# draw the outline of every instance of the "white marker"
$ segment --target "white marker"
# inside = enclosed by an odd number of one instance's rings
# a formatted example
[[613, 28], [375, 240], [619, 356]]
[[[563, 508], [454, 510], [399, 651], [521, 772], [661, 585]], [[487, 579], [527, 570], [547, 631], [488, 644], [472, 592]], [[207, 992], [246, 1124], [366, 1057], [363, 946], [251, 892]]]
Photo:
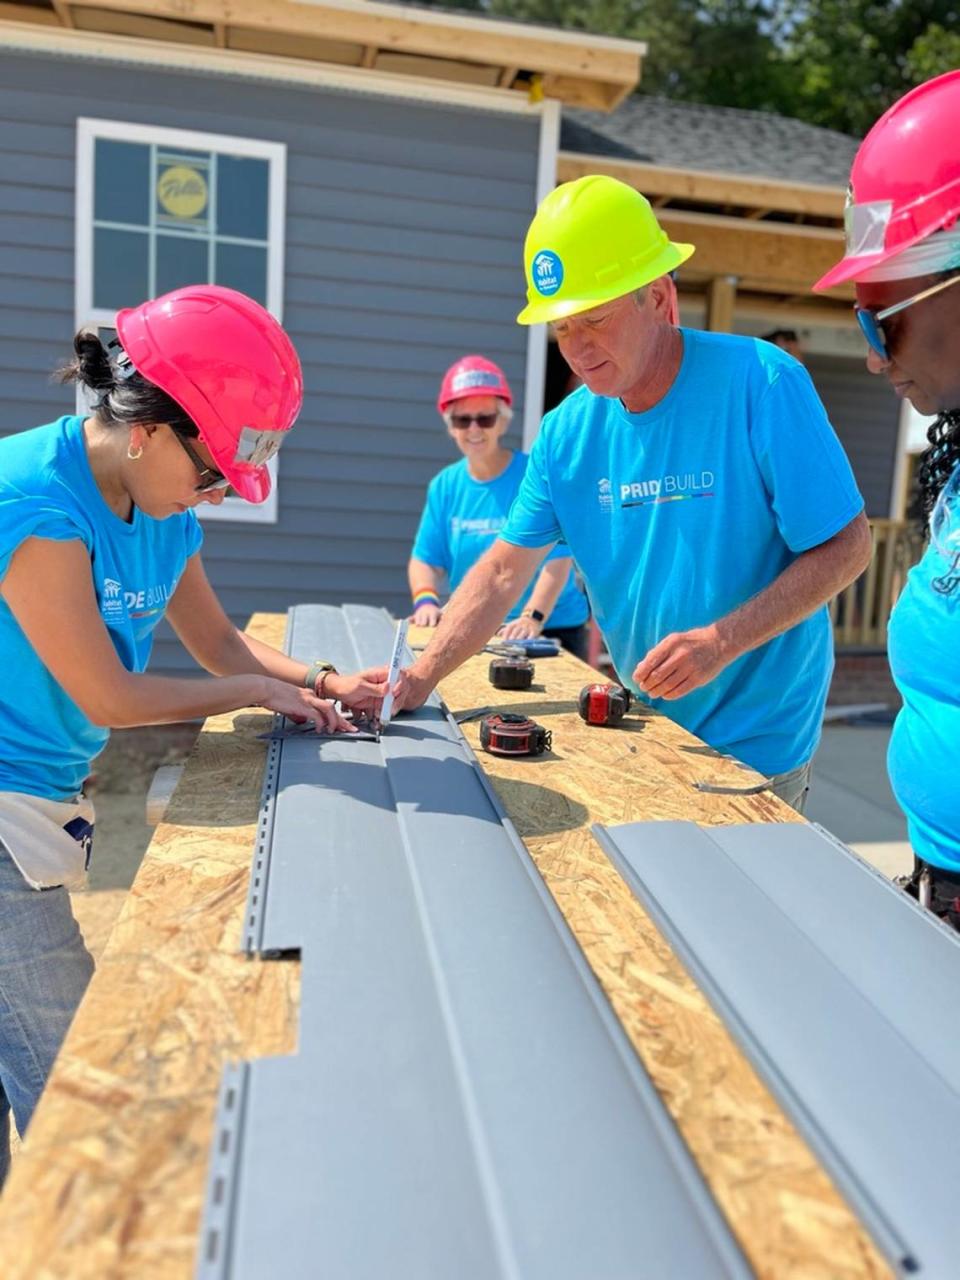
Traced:
[[397, 681], [400, 673], [402, 660], [406, 644], [407, 631], [409, 622], [406, 618], [397, 623], [392, 652], [390, 657], [387, 680], [388, 684], [388, 691], [383, 700], [379, 717], [381, 729], [386, 727], [390, 721], [394, 699], [393, 688]]

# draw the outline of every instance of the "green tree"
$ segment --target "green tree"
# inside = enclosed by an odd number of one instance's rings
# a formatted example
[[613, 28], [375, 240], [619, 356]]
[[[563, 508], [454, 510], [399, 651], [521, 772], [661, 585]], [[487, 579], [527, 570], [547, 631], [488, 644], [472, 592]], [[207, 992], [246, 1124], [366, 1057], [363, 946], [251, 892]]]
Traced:
[[906, 56], [906, 69], [909, 79], [914, 83], [920, 83], [951, 70], [960, 68], [960, 30], [956, 27], [950, 32], [939, 23], [933, 22], [914, 42]]
[[910, 88], [932, 76], [960, 66], [960, 0], [459, 0], [459, 7], [552, 26], [648, 41], [640, 91], [708, 104], [774, 111], [861, 136], [885, 108]]
[[783, 57], [792, 74], [792, 91], [786, 105], [789, 111], [809, 121], [861, 135], [894, 100], [928, 76], [957, 65], [960, 5], [954, 0], [811, 0], [803, 5], [802, 18], [784, 41]]

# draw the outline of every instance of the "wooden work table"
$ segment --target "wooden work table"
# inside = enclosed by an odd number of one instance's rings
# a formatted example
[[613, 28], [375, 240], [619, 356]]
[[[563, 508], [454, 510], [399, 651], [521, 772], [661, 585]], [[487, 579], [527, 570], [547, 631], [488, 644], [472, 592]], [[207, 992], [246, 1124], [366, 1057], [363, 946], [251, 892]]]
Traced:
[[[185, 1280], [192, 1276], [218, 1085], [224, 1060], [294, 1053], [298, 1037], [299, 963], [249, 960], [238, 952], [259, 801], [268, 715], [242, 712], [208, 719], [162, 824], [158, 827], [46, 1090], [0, 1205], [0, 1255], [6, 1280]], [[488, 655], [480, 655], [444, 681], [440, 691], [453, 712], [484, 706], [522, 709], [554, 731], [550, 756], [513, 760], [481, 754], [479, 758], [758, 1275], [776, 1280], [878, 1277], [891, 1274], [867, 1235], [590, 834], [590, 824], [681, 818], [707, 825], [800, 819], [771, 795], [709, 793], [697, 783], [746, 789], [760, 780], [659, 715], [632, 716], [621, 730], [590, 729], [575, 715], [576, 694], [592, 673], [569, 655], [538, 661], [534, 688], [524, 694], [495, 691], [487, 680]], [[285, 617], [257, 614], [249, 631], [266, 642], [282, 644]], [[478, 721], [462, 726], [470, 742], [478, 748]]]

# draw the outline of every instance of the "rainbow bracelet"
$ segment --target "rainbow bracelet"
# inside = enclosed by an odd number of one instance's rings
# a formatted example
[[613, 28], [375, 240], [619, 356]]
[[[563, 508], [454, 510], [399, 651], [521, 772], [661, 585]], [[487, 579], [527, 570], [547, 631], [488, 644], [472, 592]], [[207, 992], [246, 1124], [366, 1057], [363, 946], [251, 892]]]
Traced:
[[413, 608], [415, 612], [422, 605], [432, 604], [439, 607], [440, 603], [439, 597], [436, 592], [428, 588], [417, 590], [413, 595]]

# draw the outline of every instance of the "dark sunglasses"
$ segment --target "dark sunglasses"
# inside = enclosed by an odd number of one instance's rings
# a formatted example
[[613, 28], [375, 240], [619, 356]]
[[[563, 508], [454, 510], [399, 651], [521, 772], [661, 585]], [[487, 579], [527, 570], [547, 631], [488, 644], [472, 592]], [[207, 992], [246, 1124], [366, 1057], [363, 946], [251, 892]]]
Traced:
[[501, 417], [500, 412], [489, 412], [476, 414], [461, 414], [451, 413], [448, 420], [451, 427], [456, 430], [467, 430], [474, 421], [477, 426], [484, 430], [493, 428]]
[[229, 488], [231, 483], [221, 472], [205, 463], [200, 456], [184, 436], [174, 430], [173, 434], [194, 465], [199, 477], [199, 482], [195, 487], [195, 492], [204, 493]]
[[887, 308], [876, 310], [854, 307], [855, 314], [861, 330], [870, 348], [884, 361], [890, 360], [886, 337], [882, 325], [884, 320], [937, 293], [959, 282], [960, 275], [956, 275]]

